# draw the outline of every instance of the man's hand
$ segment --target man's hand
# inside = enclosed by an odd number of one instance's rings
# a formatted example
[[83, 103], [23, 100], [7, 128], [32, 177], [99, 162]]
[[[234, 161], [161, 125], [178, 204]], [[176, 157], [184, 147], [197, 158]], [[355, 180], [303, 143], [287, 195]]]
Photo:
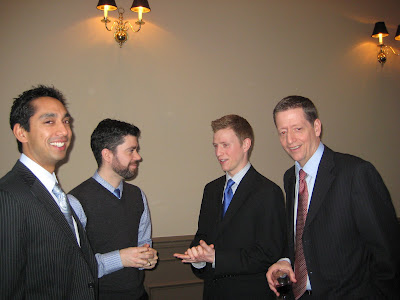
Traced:
[[266, 274], [266, 278], [267, 278], [270, 289], [278, 296], [280, 295], [277, 291], [275, 287], [278, 283], [277, 281], [272, 278], [272, 273], [277, 270], [281, 269], [288, 270], [289, 272], [289, 276], [292, 283], [294, 283], [298, 281], [295, 279], [295, 275], [289, 262], [285, 260], [281, 260], [270, 266]]
[[158, 261], [157, 251], [155, 249], [151, 248], [149, 248], [151, 247], [147, 244], [143, 246], [149, 246], [148, 250], [153, 253], [153, 258], [148, 259], [148, 260], [147, 264], [142, 267], [145, 269], [153, 269], [156, 265]]
[[213, 263], [215, 259], [215, 253], [214, 246], [213, 244], [207, 245], [206, 241], [200, 240], [200, 245], [187, 249], [187, 251], [183, 254], [176, 253], [175, 252], [174, 257], [181, 259], [183, 263], [193, 263], [204, 262]]
[[157, 251], [153, 249], [147, 244], [140, 247], [131, 247], [119, 250], [122, 263], [124, 267], [130, 267], [150, 269], [154, 268], [158, 260]]

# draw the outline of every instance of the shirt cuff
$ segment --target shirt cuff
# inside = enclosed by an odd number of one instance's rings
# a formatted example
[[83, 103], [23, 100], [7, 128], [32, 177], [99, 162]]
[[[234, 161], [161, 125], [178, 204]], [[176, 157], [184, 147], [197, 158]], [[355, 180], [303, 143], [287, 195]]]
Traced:
[[119, 250], [118, 250], [113, 251], [108, 253], [102, 254], [97, 253], [95, 256], [98, 263], [98, 278], [100, 278], [103, 276], [119, 270], [124, 268], [123, 267], [120, 255]]
[[282, 258], [277, 261], [287, 261], [290, 265], [291, 263], [291, 262], [289, 258]]
[[197, 269], [201, 269], [205, 267], [206, 266], [206, 262], [199, 262], [195, 263], [192, 263], [192, 266]]

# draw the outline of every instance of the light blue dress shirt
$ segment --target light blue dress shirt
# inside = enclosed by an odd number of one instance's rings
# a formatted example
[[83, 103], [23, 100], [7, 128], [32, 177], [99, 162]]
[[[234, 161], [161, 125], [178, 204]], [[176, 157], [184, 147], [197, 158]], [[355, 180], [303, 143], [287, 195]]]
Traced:
[[[316, 151], [310, 159], [306, 163], [303, 168], [300, 165], [296, 160], [295, 165], [296, 183], [295, 192], [294, 215], [294, 237], [296, 237], [296, 229], [297, 213], [298, 201], [299, 179], [299, 172], [301, 169], [307, 174], [306, 178], [305, 178], [307, 186], [308, 192], [308, 208], [310, 205], [311, 199], [319, 166], [324, 150], [324, 146], [321, 141]], [[307, 283], [306, 290], [312, 290], [311, 283], [307, 274]]]

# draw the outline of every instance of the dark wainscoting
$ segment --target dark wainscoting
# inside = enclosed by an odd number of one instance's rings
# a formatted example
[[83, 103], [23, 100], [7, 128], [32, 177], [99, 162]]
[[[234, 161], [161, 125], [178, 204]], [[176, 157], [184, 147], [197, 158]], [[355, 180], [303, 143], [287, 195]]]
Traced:
[[[145, 275], [145, 282], [144, 284], [151, 300], [184, 300], [188, 299], [193, 300], [202, 300], [203, 281], [193, 275], [190, 265], [184, 264], [179, 260], [173, 257], [173, 253], [184, 253], [189, 246], [193, 238], [193, 235], [187, 235], [185, 236], [177, 236], [153, 238], [153, 248], [158, 251], [159, 261], [157, 266], [152, 270], [146, 270]], [[400, 218], [398, 218], [399, 223], [400, 225]]]
[[144, 284], [147, 292], [148, 292], [150, 300], [186, 300], [184, 299], [198, 300], [202, 300], [203, 281], [193, 275], [190, 265], [184, 264], [179, 260], [173, 257], [173, 253], [184, 253], [189, 246], [193, 238], [193, 235], [189, 235], [185, 236], [177, 236], [153, 238], [153, 248], [157, 250], [159, 258], [158, 265], [152, 270], [146, 270], [145, 275], [145, 280]]

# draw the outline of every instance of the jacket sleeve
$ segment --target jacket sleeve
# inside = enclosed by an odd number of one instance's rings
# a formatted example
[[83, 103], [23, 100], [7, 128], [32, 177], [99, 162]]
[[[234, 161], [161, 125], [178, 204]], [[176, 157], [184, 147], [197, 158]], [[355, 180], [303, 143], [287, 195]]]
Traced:
[[[211, 197], [208, 190], [206, 185], [203, 194], [202, 202], [201, 206], [198, 223], [198, 229], [194, 238], [190, 246], [193, 247], [199, 245], [199, 240], [204, 240], [208, 244], [213, 244], [215, 241], [212, 236], [213, 229], [211, 228], [212, 222], [211, 222], [214, 209], [212, 207], [211, 201]], [[206, 263], [205, 267], [201, 268], [197, 268], [191, 265], [192, 270], [195, 275], [201, 279], [213, 278], [214, 270], [210, 263]]]
[[398, 296], [400, 292], [400, 228], [392, 202], [390, 195], [381, 177], [371, 163], [364, 162], [356, 168], [353, 178], [352, 188], [353, 210], [358, 230], [365, 241], [369, 252], [371, 256], [370, 263], [371, 274], [376, 278], [371, 278], [371, 282], [375, 283], [380, 291], [387, 296]]

